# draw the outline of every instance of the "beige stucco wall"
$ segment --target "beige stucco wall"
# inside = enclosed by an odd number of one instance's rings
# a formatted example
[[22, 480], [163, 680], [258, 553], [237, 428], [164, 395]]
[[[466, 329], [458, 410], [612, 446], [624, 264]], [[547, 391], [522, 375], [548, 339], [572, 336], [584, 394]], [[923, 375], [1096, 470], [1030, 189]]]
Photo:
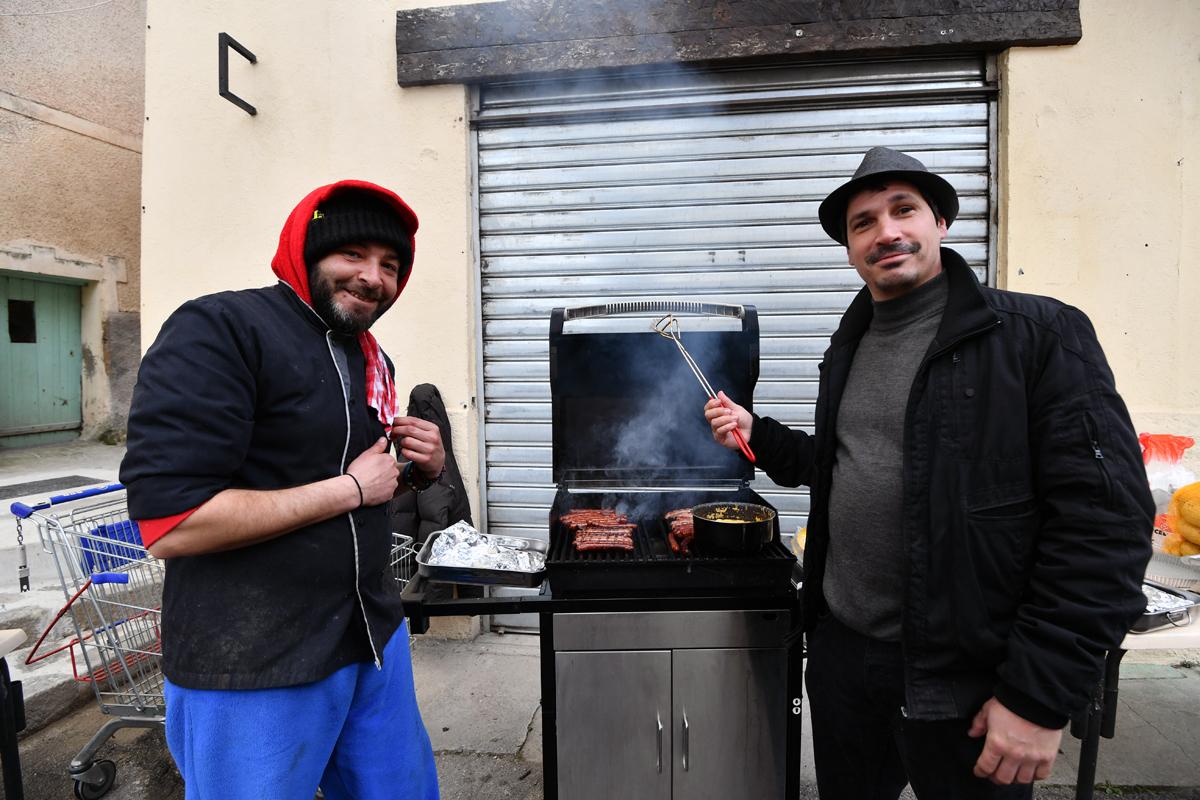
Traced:
[[[477, 394], [476, 266], [472, 255], [474, 216], [464, 87], [399, 88], [394, 77], [394, 12], [426, 2], [373, 0], [342, 4], [284, 2], [183, 4], [151, 0], [149, 10], [147, 108], [144, 142], [142, 332], [147, 347], [167, 315], [184, 300], [207, 292], [266, 284], [279, 226], [294, 203], [314, 186], [343, 177], [368, 178], [396, 189], [422, 217], [414, 276], [398, 305], [375, 328], [397, 365], [399, 387], [430, 381], [441, 387], [456, 431], [456, 447], [478, 517], [479, 419], [473, 404]], [[1120, 0], [1081, 0], [1084, 40], [1071, 47], [1014, 49], [1001, 57], [1000, 179], [1000, 281], [1009, 289], [1053, 295], [1084, 309], [1093, 319], [1139, 430], [1200, 434], [1200, 372], [1189, 362], [1200, 289], [1200, 246], [1190, 221], [1200, 213], [1197, 55], [1192, 45], [1200, 36], [1200, 7], [1189, 0], [1154, 0], [1141, 6], [1134, 25]], [[254, 66], [232, 57], [231, 88], [260, 109], [252, 118], [216, 95], [215, 43], [219, 31], [227, 31], [259, 56]], [[1200, 447], [1190, 461], [1200, 473]]]
[[115, 0], [105, 5], [35, 2], [7, 3], [0, 22], [0, 269], [33, 278], [50, 275], [82, 282], [81, 332], [84, 355], [82, 402], [84, 436], [122, 436], [138, 353], [136, 316], [139, 309], [141, 141], [143, 111], [145, 0]]
[[[416, 210], [421, 222], [413, 275], [399, 303], [372, 329], [397, 366], [397, 385], [404, 394], [415, 383], [432, 382], [441, 389], [455, 433], [455, 450], [478, 516], [478, 427], [475, 409], [475, 278], [465, 89], [461, 87], [399, 88], [395, 74], [395, 11], [407, 4], [393, 0], [363, 0], [354, 3], [232, 2], [180, 3], [151, 0], [149, 10], [143, 198], [143, 346], [148, 348], [166, 316], [186, 299], [214, 291], [265, 285], [275, 281], [269, 265], [282, 223], [295, 203], [312, 188], [342, 178], [364, 178], [394, 189]], [[259, 109], [253, 118], [217, 95], [217, 33], [227, 32], [257, 56], [256, 66], [231, 53], [230, 89]]]
[[[1200, 5], [1192, 0], [1158, 0], [1137, 4], [1136, 14], [1121, 0], [1081, 0], [1083, 39], [1072, 47], [1013, 49], [1001, 61], [1001, 278], [1009, 289], [1052, 295], [1083, 309], [1092, 319], [1139, 431], [1185, 434], [1200, 439], [1200, 372], [1196, 359], [1200, 314], [1200, 113]], [[1200, 474], [1200, 445], [1190, 452], [1189, 466]]]

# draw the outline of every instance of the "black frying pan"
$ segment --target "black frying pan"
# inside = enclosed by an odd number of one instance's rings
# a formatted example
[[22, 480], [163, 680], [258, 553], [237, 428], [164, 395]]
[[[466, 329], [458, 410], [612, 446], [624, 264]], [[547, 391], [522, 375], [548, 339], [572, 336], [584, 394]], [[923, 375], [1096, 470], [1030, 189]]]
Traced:
[[775, 511], [765, 506], [742, 502], [722, 501], [697, 505], [692, 509], [694, 529], [693, 548], [697, 555], [712, 556], [732, 556], [757, 554], [773, 537], [776, 515]]

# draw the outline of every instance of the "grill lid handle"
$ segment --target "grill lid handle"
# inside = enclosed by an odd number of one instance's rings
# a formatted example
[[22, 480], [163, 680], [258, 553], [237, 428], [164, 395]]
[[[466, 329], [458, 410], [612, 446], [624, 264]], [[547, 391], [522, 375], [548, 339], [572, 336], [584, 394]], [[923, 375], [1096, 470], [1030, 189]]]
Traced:
[[746, 312], [745, 306], [739, 305], [711, 303], [695, 301], [650, 300], [624, 301], [562, 309], [564, 322], [580, 319], [631, 314], [644, 314], [648, 313], [661, 314], [671, 313], [696, 314], [744, 319]]

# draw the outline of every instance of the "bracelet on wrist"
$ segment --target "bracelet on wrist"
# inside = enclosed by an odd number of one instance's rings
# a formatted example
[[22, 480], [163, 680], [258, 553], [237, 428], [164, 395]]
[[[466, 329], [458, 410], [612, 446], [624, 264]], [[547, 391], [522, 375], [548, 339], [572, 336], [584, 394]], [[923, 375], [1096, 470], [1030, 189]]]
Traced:
[[404, 468], [402, 472], [402, 480], [405, 485], [413, 491], [418, 493], [426, 490], [441, 479], [445, 472], [445, 464], [438, 475], [433, 478], [428, 478], [416, 468], [415, 463], [410, 461]]
[[360, 483], [356, 477], [352, 474], [348, 472], [344, 474], [352, 479], [356, 486], [359, 497], [359, 505], [355, 510], [361, 509], [365, 504], [365, 497]]

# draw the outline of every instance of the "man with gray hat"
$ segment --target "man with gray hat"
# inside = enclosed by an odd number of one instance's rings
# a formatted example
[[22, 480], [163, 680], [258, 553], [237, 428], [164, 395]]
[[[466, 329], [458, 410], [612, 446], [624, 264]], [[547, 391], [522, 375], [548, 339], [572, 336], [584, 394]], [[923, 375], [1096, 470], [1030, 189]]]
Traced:
[[1049, 776], [1068, 717], [1084, 708], [1101, 675], [1104, 653], [1117, 646], [1145, 605], [1140, 583], [1149, 555], [1153, 511], [1138, 442], [1091, 324], [1082, 312], [1055, 300], [983, 287], [959, 253], [940, 245], [960, 208], [954, 187], [907, 154], [880, 147], [869, 150], [853, 177], [823, 200], [818, 213], [825, 232], [844, 247], [865, 286], [848, 308], [823, 357], [813, 435], [748, 412], [722, 393], [704, 409], [717, 441], [734, 450], [736, 426], [757, 455], [759, 465], [778, 485], [811, 487], [805, 554], [804, 619], [809, 653], [806, 673], [819, 791], [824, 798], [895, 798], [909, 782], [918, 798], [1032, 797], [1032, 782]]

